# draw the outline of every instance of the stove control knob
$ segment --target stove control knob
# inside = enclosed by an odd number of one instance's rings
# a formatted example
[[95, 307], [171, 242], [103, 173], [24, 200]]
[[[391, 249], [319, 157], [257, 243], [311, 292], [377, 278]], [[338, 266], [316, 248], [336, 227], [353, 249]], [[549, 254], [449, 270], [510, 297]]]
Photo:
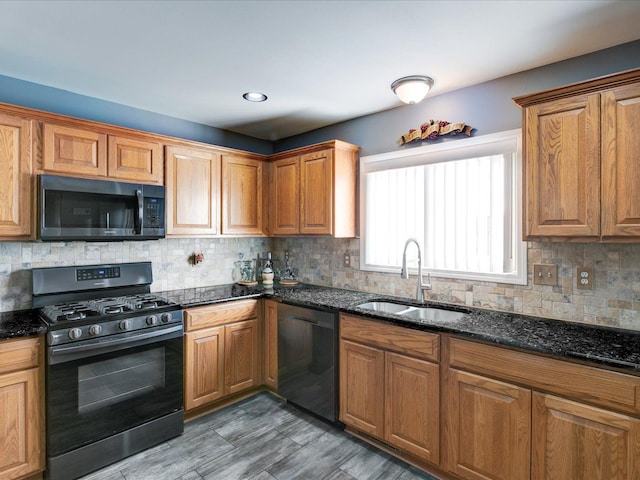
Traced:
[[157, 325], [158, 323], [158, 319], [155, 315], [151, 315], [147, 317], [146, 320], [147, 325], [152, 326]]
[[74, 340], [80, 338], [82, 335], [82, 330], [79, 328], [72, 328], [69, 332], [68, 334], [69, 338]]
[[89, 329], [89, 335], [95, 336], [100, 334], [102, 331], [102, 326], [98, 325], [92, 325]]
[[129, 320], [122, 320], [119, 324], [119, 328], [122, 330], [127, 330], [131, 329], [131, 321]]
[[172, 317], [170, 313], [163, 313], [161, 317], [162, 322], [164, 323], [168, 323], [171, 321]]

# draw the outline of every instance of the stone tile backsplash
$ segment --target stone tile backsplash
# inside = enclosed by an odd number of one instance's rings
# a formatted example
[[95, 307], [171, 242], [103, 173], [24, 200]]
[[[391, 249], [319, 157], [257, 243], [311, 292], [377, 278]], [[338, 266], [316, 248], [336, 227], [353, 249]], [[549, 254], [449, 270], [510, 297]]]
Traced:
[[[232, 276], [234, 264], [238, 257], [238, 253], [242, 253], [248, 258], [263, 257], [270, 247], [268, 238], [178, 239], [171, 238], [153, 241], [129, 242], [0, 242], [0, 311], [7, 311], [31, 308], [31, 298], [32, 290], [31, 269], [45, 267], [152, 261], [154, 281], [151, 287], [151, 291], [160, 291], [230, 283], [234, 281]], [[204, 263], [192, 267], [188, 260], [192, 253], [204, 253]]]
[[[315, 284], [413, 298], [415, 291], [415, 277], [403, 281], [399, 275], [359, 271], [359, 239], [308, 238], [250, 238], [180, 239], [170, 238], [156, 241], [99, 243], [83, 242], [42, 243], [38, 242], [0, 242], [0, 312], [31, 308], [31, 269], [40, 267], [145, 261], [153, 261], [154, 277], [151, 291], [160, 291], [231, 283], [234, 264], [241, 252], [248, 258], [264, 257], [266, 251], [272, 251], [275, 260], [283, 260], [285, 250], [289, 250], [291, 265], [298, 269], [301, 281]], [[432, 277], [432, 290], [426, 295], [434, 300], [457, 304], [635, 330], [640, 331], [640, 245], [601, 244], [528, 243], [529, 285], [523, 286], [484, 282], [473, 282]], [[534, 263], [553, 263], [558, 265], [559, 283], [554, 287], [533, 285], [531, 280]], [[578, 266], [593, 267], [595, 282], [593, 290], [576, 289], [576, 270]], [[194, 267], [189, 262], [189, 256], [197, 252], [204, 253], [204, 263]], [[351, 267], [343, 267], [343, 253], [351, 254]]]
[[[432, 290], [424, 293], [433, 300], [457, 304], [593, 324], [617, 327], [640, 331], [640, 245], [608, 244], [528, 243], [528, 285], [515, 285], [431, 277]], [[271, 240], [275, 258], [282, 258], [285, 250], [289, 251], [292, 265], [299, 269], [301, 280], [316, 284], [412, 298], [415, 294], [416, 279], [402, 280], [398, 274], [373, 273], [359, 270], [359, 239], [304, 238], [283, 238]], [[558, 286], [532, 285], [533, 263], [552, 263], [558, 265]], [[593, 290], [580, 290], [576, 288], [576, 267], [593, 267], [595, 282]], [[351, 267], [344, 267], [342, 261], [345, 252], [351, 255]]]

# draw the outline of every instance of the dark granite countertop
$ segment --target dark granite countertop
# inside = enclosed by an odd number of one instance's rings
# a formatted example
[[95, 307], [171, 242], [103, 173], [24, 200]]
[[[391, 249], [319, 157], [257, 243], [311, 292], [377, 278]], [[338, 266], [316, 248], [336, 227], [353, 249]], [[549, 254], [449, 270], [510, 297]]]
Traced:
[[[640, 332], [624, 330], [467, 307], [429, 302], [423, 305], [438, 307], [460, 311], [467, 314], [454, 321], [428, 321], [412, 320], [397, 315], [375, 312], [357, 307], [361, 303], [374, 300], [384, 300], [411, 305], [418, 305], [410, 299], [304, 284], [293, 286], [281, 286], [276, 282], [273, 289], [266, 289], [261, 285], [250, 287], [231, 284], [161, 292], [154, 292], [187, 308], [241, 299], [266, 297], [289, 303], [343, 312], [381, 320], [405, 327], [430, 331], [457, 334], [461, 336], [562, 358], [591, 362], [605, 367], [640, 373]], [[46, 330], [37, 317], [36, 309], [0, 313], [0, 339], [38, 335]]]
[[0, 313], [0, 340], [14, 338], [32, 336], [37, 335], [46, 331], [44, 326], [39, 319], [36, 310], [21, 310], [19, 311], [4, 312]]
[[412, 320], [397, 315], [375, 312], [357, 307], [361, 303], [374, 300], [383, 300], [399, 302], [410, 305], [419, 305], [410, 299], [304, 284], [291, 287], [280, 286], [276, 283], [273, 289], [266, 290], [262, 286], [244, 287], [237, 285], [228, 285], [190, 289], [161, 293], [170, 299], [189, 307], [245, 298], [269, 297], [283, 302], [338, 311], [386, 321], [395, 324], [415, 329], [456, 334], [461, 336], [553, 356], [598, 364], [605, 367], [640, 373], [640, 332], [542, 318], [432, 302], [421, 305], [445, 308], [468, 313], [456, 321], [426, 321]]

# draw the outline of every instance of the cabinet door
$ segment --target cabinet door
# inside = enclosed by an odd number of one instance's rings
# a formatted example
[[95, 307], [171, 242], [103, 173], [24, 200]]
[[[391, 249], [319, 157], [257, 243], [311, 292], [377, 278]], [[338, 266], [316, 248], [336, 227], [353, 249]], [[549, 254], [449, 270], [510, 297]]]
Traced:
[[226, 394], [233, 394], [259, 384], [258, 379], [258, 331], [257, 320], [248, 320], [225, 326], [225, 388]]
[[385, 358], [383, 350], [347, 341], [340, 340], [340, 420], [345, 423], [365, 433], [382, 439], [384, 434], [383, 416], [384, 412], [384, 366]]
[[278, 383], [278, 343], [277, 302], [270, 300], [265, 300], [264, 317], [265, 322], [264, 341], [264, 359], [265, 377], [264, 381], [267, 386], [277, 391]]
[[0, 375], [0, 479], [14, 479], [39, 472], [43, 470], [40, 442], [41, 419], [39, 403], [38, 369], [30, 369], [22, 371]]
[[332, 234], [333, 184], [333, 150], [325, 150], [324, 151], [302, 155], [300, 160], [301, 196], [301, 216], [300, 233], [307, 234]]
[[270, 233], [276, 235], [285, 235], [298, 234], [300, 229], [300, 162], [299, 157], [294, 157], [276, 161], [271, 165], [270, 216]]
[[224, 327], [212, 327], [185, 334], [185, 410], [201, 406], [220, 398], [224, 395], [224, 351], [225, 342]]
[[264, 235], [262, 220], [263, 209], [262, 204], [263, 167], [262, 161], [252, 159], [223, 155], [222, 160], [222, 233], [236, 235]]
[[17, 117], [0, 115], [0, 171], [2, 175], [0, 182], [0, 237], [21, 237], [30, 235], [32, 214], [31, 209], [32, 182], [31, 175], [31, 143], [33, 127], [33, 122]]
[[385, 393], [385, 439], [388, 443], [435, 464], [439, 464], [439, 397], [440, 393], [439, 384], [439, 366], [430, 362], [387, 352], [385, 360], [385, 374], [386, 378]]
[[598, 94], [588, 94], [532, 106], [525, 110], [525, 155], [524, 162], [525, 200], [525, 237], [599, 237], [600, 231], [600, 107]]
[[165, 167], [167, 235], [214, 235], [218, 233], [218, 216], [220, 172], [220, 158], [218, 154], [210, 151], [179, 147], [167, 147]]
[[108, 138], [108, 176], [114, 178], [145, 183], [150, 183], [163, 184], [163, 179], [164, 175], [163, 168], [162, 146], [159, 143], [110, 135]]
[[80, 128], [69, 127], [45, 123], [43, 129], [43, 171], [54, 173], [75, 174], [98, 177], [103, 177], [107, 175], [107, 135]]
[[628, 480], [640, 478], [640, 421], [631, 417], [570, 401], [549, 395], [535, 393], [533, 415], [533, 447], [532, 480]]
[[638, 173], [640, 169], [640, 138], [638, 134], [640, 127], [640, 82], [604, 92], [601, 96], [602, 116], [602, 236], [640, 236], [640, 177]]
[[449, 402], [448, 407], [448, 427], [450, 435], [449, 470], [464, 479], [479, 480], [522, 480], [530, 478], [531, 394], [530, 390], [469, 373], [450, 369], [448, 387]]

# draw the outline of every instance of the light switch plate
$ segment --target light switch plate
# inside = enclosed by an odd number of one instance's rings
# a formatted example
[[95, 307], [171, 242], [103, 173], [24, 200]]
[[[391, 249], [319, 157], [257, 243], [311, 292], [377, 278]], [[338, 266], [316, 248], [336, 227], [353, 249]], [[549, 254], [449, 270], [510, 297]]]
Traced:
[[554, 286], [558, 285], [557, 265], [553, 264], [534, 264], [533, 280], [533, 284]]

